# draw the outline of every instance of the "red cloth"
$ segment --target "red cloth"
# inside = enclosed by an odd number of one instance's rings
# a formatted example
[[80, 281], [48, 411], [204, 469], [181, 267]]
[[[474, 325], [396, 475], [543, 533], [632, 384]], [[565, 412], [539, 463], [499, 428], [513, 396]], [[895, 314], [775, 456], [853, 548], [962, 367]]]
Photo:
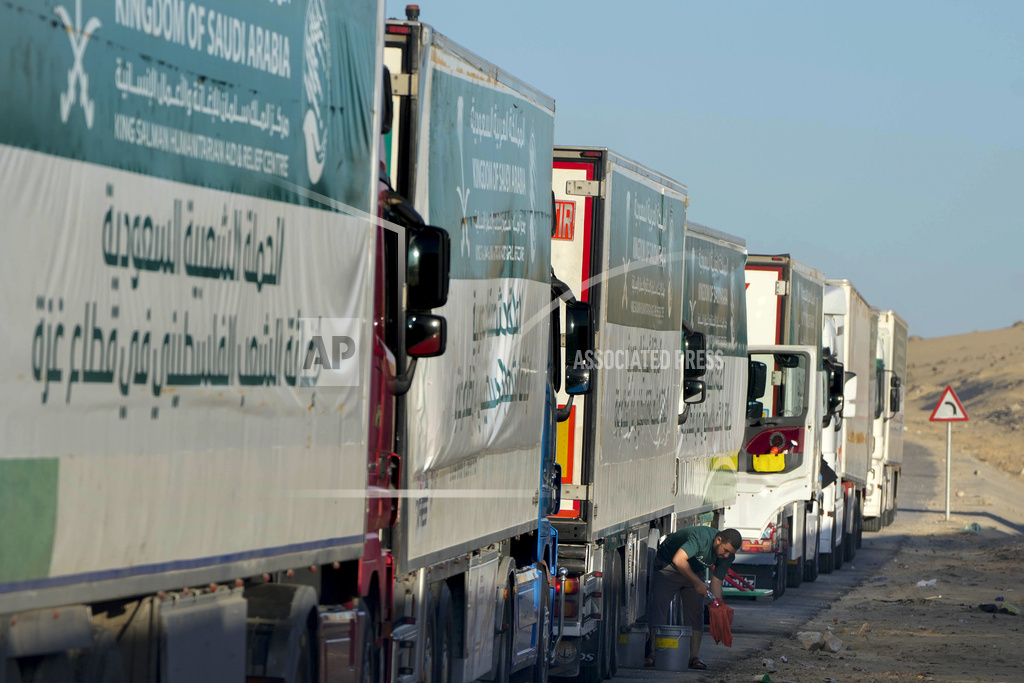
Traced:
[[731, 625], [734, 615], [734, 610], [724, 604], [721, 603], [709, 605], [710, 624], [710, 634], [717, 644], [723, 644], [727, 647], [731, 647], [732, 641]]

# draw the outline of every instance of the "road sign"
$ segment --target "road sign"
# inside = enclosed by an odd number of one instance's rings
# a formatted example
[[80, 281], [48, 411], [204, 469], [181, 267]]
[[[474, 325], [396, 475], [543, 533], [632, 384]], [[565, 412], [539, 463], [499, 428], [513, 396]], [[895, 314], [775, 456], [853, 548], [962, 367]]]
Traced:
[[947, 385], [935, 408], [932, 412], [930, 417], [930, 421], [946, 422], [963, 421], [968, 421], [968, 417], [962, 405], [951, 386]]

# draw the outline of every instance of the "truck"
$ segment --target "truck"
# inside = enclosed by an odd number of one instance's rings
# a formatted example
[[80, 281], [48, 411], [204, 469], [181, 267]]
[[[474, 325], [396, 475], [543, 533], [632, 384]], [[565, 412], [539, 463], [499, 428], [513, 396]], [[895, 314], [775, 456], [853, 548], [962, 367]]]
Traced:
[[393, 359], [435, 356], [444, 350], [444, 319], [431, 312], [446, 296], [445, 231], [410, 221], [392, 252], [383, 248], [397, 227], [382, 223], [377, 151], [383, 123], [383, 2], [355, 0], [342, 6], [314, 0], [279, 3], [68, 3], [14, 1], [0, 6], [0, 32], [10, 69], [0, 81], [2, 200], [6, 221], [0, 320], [10, 343], [0, 363], [0, 510], [0, 676], [11, 681], [51, 681], [356, 680], [377, 676], [383, 621], [391, 599], [391, 562], [380, 538], [393, 513]]
[[823, 490], [823, 504], [825, 523], [822, 528], [820, 545], [821, 571], [828, 574], [856, 556], [858, 538], [862, 531], [863, 500], [870, 463], [871, 438], [875, 392], [874, 349], [871, 308], [849, 279], [827, 279], [824, 302], [825, 324], [824, 355], [838, 364], [836, 371], [842, 372], [843, 408], [832, 429], [826, 428], [823, 435], [823, 460], [837, 474], [837, 480]]
[[555, 146], [552, 180], [557, 219], [552, 241], [552, 262], [559, 277], [593, 309], [594, 347], [590, 354], [581, 354], [566, 341], [566, 364], [582, 365], [589, 373], [593, 391], [576, 404], [562, 391], [558, 401], [566, 419], [557, 427], [557, 449], [561, 475], [561, 509], [549, 518], [557, 534], [559, 566], [568, 576], [556, 604], [556, 620], [562, 625], [554, 652], [554, 671], [586, 682], [602, 680], [616, 672], [618, 635], [645, 619], [650, 557], [661, 536], [672, 528], [675, 506], [681, 393], [685, 403], [700, 401], [706, 394], [702, 366], [683, 367], [687, 349], [695, 356], [704, 348], [704, 337], [683, 320], [684, 239], [688, 192], [680, 183], [602, 147]]
[[[556, 532], [547, 517], [558, 510], [561, 477], [555, 455], [555, 388], [561, 385], [560, 312], [564, 307], [567, 344], [585, 354], [589, 350], [590, 306], [577, 300], [552, 273], [553, 204], [551, 200], [554, 100], [421, 22], [417, 8], [410, 6], [405, 20], [388, 20], [383, 58], [390, 77], [394, 123], [383, 148], [387, 175], [397, 194], [408, 199], [425, 222], [448, 227], [451, 233], [450, 287], [446, 303], [435, 312], [447, 321], [447, 351], [419, 368], [397, 405], [395, 441], [401, 464], [395, 525], [381, 533], [393, 566], [393, 610], [387, 623], [391, 631], [391, 681], [546, 680], [556, 632], [553, 602], [560, 558]], [[565, 393], [582, 396], [589, 388], [583, 368], [566, 375]]]
[[898, 504], [898, 490], [902, 464], [904, 419], [904, 395], [907, 364], [908, 325], [895, 311], [887, 309], [871, 309], [876, 322], [877, 338], [875, 360], [876, 384], [871, 461], [864, 504], [863, 523], [865, 530], [875, 532], [892, 523], [896, 516]]
[[682, 404], [679, 413], [687, 416], [681, 425], [676, 454], [675, 476], [674, 529], [699, 524], [706, 524], [718, 528], [725, 509], [736, 500], [736, 458], [741, 447], [746, 410], [747, 380], [747, 330], [745, 284], [746, 246], [744, 240], [689, 220], [686, 224], [684, 283], [684, 321], [706, 337], [706, 400], [700, 403]]
[[[744, 444], [737, 457], [737, 502], [725, 510], [724, 526], [738, 529], [744, 539], [733, 565], [734, 571], [752, 585], [756, 597], [780, 598], [787, 587], [798, 587], [804, 580], [813, 581], [819, 574], [819, 537], [822, 515], [821, 433], [841, 407], [832, 397], [829, 371], [822, 354], [824, 274], [785, 255], [748, 255], [746, 269], [749, 376]], [[735, 589], [726, 589], [726, 594], [736, 595]]]

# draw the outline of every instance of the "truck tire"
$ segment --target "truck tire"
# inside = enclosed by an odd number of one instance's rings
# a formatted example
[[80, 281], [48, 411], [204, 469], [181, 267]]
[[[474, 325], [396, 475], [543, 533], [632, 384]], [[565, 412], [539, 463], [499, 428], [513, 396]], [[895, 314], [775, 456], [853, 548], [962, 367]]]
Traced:
[[858, 546], [858, 531], [860, 527], [860, 500], [859, 495], [855, 494], [851, 500], [850, 508], [848, 512], [851, 516], [850, 531], [844, 538], [845, 560], [851, 562], [854, 560]]
[[820, 554], [819, 557], [819, 569], [822, 574], [831, 574], [835, 568], [835, 559], [837, 550], [835, 542], [835, 532], [836, 526], [834, 516], [832, 519], [832, 531], [830, 535], [829, 552]]
[[787, 563], [785, 553], [781, 552], [776, 554], [775, 571], [773, 589], [773, 599], [777, 600], [784, 595], [787, 585]]
[[863, 520], [863, 530], [870, 532], [877, 532], [881, 531], [883, 525], [881, 516], [877, 517], [867, 518]]
[[812, 546], [812, 558], [806, 561], [804, 567], [804, 574], [803, 579], [807, 582], [814, 582], [818, 578], [820, 566], [819, 560], [820, 560], [819, 548], [820, 544], [820, 523], [819, 525]]
[[434, 683], [451, 683], [455, 645], [455, 634], [454, 605], [450, 590], [446, 583], [441, 583], [437, 596], [436, 619], [436, 637], [434, 645], [434, 668], [435, 674]]
[[67, 653], [63, 652], [56, 654], [21, 659], [21, 683], [75, 683], [74, 669]]
[[433, 586], [426, 591], [424, 608], [425, 618], [423, 642], [424, 654], [421, 675], [421, 683], [436, 683], [437, 672], [435, 665], [435, 645], [437, 638], [436, 608], [440, 591], [440, 586]]
[[506, 580], [504, 593], [506, 597], [501, 604], [501, 631], [495, 636], [494, 649], [494, 655], [496, 665], [494, 683], [509, 683], [510, 680], [519, 683], [523, 683], [522, 671], [513, 676], [511, 672], [511, 666], [513, 643], [516, 628], [514, 616], [515, 612], [514, 600], [516, 596], [512, 585]]
[[122, 683], [126, 681], [121, 653], [116, 640], [109, 630], [101, 626], [93, 625], [92, 630], [92, 647], [75, 652], [72, 656], [72, 660], [75, 673], [75, 680], [79, 683]]
[[363, 624], [363, 642], [361, 659], [362, 667], [360, 683], [378, 683], [381, 675], [380, 659], [381, 654], [376, 645], [376, 635], [378, 631], [378, 612], [374, 601], [367, 601], [359, 599], [359, 608], [368, 615]]
[[622, 588], [622, 566], [617, 549], [609, 552], [609, 583], [604, 597], [603, 614], [606, 623], [607, 663], [606, 678], [614, 677], [617, 673], [618, 664], [617, 659], [617, 648], [620, 629], [620, 609], [619, 605]]
[[790, 588], [799, 588], [803, 581], [804, 571], [804, 561], [802, 555], [792, 564], [786, 561], [786, 585]]

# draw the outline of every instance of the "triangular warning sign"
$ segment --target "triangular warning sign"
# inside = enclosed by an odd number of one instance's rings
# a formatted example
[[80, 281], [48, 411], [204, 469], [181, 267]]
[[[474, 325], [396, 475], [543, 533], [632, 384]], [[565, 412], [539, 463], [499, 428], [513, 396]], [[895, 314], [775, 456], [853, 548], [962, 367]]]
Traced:
[[959, 421], [968, 421], [968, 416], [957, 396], [951, 386], [947, 385], [930, 417], [930, 421], [942, 421], [946, 422]]

